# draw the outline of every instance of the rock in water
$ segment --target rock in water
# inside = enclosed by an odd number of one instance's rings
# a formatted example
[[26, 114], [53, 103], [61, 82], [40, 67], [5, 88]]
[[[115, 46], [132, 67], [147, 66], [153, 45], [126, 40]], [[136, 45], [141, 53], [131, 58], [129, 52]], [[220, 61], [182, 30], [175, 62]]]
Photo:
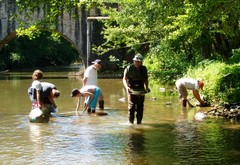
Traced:
[[47, 123], [49, 120], [49, 114], [45, 113], [40, 109], [39, 108], [35, 108], [34, 110], [33, 108], [29, 114], [29, 121], [33, 123]]
[[206, 116], [203, 112], [197, 112], [195, 115], [195, 119], [197, 120], [201, 120], [200, 121], [204, 119]]

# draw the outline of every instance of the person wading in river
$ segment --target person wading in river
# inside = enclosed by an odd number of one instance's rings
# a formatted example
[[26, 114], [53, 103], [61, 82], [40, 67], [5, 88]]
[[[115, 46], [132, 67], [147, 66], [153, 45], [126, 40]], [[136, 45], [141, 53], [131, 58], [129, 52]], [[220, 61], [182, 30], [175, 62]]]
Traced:
[[[202, 91], [203, 89], [204, 84], [202, 80], [197, 80], [190, 78], [181, 78], [177, 80], [175, 84], [179, 94], [179, 98], [181, 98], [182, 104], [183, 107], [187, 107], [186, 106], [187, 101], [189, 103], [187, 99], [188, 94], [187, 90], [192, 90], [193, 94], [193, 95], [199, 102], [201, 107], [202, 106], [206, 106], [206, 102], [205, 101], [201, 99], [199, 92], [200, 88]], [[190, 106], [192, 106], [191, 103]]]
[[128, 107], [129, 123], [134, 124], [135, 113], [136, 111], [137, 124], [141, 124], [142, 122], [143, 116], [144, 104], [145, 96], [142, 94], [136, 95], [131, 92], [134, 91], [143, 91], [150, 92], [148, 81], [148, 72], [146, 67], [142, 65], [143, 59], [142, 55], [141, 54], [137, 54], [133, 59], [133, 64], [126, 67], [124, 71], [123, 79], [122, 79], [124, 87], [125, 87], [128, 94]]
[[40, 81], [43, 77], [43, 72], [40, 70], [35, 70], [32, 75], [32, 81], [33, 79], [31, 86], [28, 90], [28, 94], [30, 99], [32, 103], [32, 109], [36, 108], [40, 108], [41, 110], [42, 106], [42, 86]]
[[43, 105], [48, 109], [49, 109], [50, 113], [54, 113], [58, 112], [57, 106], [54, 100], [54, 99], [59, 97], [60, 96], [60, 92], [59, 92], [54, 84], [46, 82], [41, 82], [42, 88]]
[[32, 108], [29, 115], [29, 120], [30, 122], [45, 123], [49, 121], [50, 113], [48, 109], [43, 105], [42, 90], [42, 85], [40, 81], [43, 77], [43, 72], [40, 70], [35, 70], [32, 75], [32, 79], [33, 81], [31, 87], [28, 88], [28, 95], [32, 103]]
[[77, 112], [80, 106], [80, 97], [83, 97], [88, 98], [86, 103], [85, 103], [87, 108], [92, 110], [90, 111], [93, 113], [97, 112], [96, 111], [96, 107], [97, 101], [101, 101], [103, 100], [103, 96], [101, 92], [101, 89], [98, 87], [94, 85], [87, 85], [83, 87], [79, 90], [77, 89], [73, 89], [70, 96], [73, 97], [78, 97], [78, 102], [76, 108], [76, 112]]
[[[98, 70], [100, 70], [102, 66], [102, 63], [100, 59], [97, 59], [91, 63], [93, 64], [88, 67], [87, 68], [84, 73], [84, 78], [83, 76], [82, 82], [83, 86], [89, 85], [93, 85], [98, 86]], [[99, 101], [99, 109], [104, 109], [104, 100], [100, 100], [102, 101]], [[91, 112], [91, 109], [88, 109], [88, 112]], [[87, 101], [87, 97], [85, 100], [85, 104]]]

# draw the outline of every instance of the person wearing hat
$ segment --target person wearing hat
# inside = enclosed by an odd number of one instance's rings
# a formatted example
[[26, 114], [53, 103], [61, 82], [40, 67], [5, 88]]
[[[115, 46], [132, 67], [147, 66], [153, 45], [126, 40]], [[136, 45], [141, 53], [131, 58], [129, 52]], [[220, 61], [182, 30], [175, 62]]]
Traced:
[[192, 90], [194, 98], [195, 97], [199, 102], [201, 107], [206, 105], [206, 103], [205, 101], [201, 99], [199, 92], [200, 89], [203, 90], [204, 83], [203, 82], [201, 79], [196, 80], [191, 78], [181, 78], [177, 80], [175, 84], [179, 94], [179, 98], [182, 98], [182, 106], [185, 107], [186, 107], [188, 93], [187, 90]]
[[142, 55], [137, 53], [133, 59], [133, 64], [130, 65], [125, 68], [124, 72], [123, 79], [122, 79], [124, 87], [125, 87], [128, 94], [128, 113], [129, 123], [134, 124], [135, 113], [136, 111], [137, 124], [141, 124], [142, 122], [143, 116], [144, 104], [145, 96], [142, 94], [137, 95], [130, 92], [133, 91], [143, 91], [150, 92], [148, 81], [148, 72], [146, 67], [142, 65], [143, 59]]
[[84, 76], [82, 80], [82, 84], [85, 85], [96, 85], [97, 87], [98, 83], [98, 80], [97, 82], [98, 77], [98, 73], [97, 71], [101, 69], [102, 65], [102, 63], [100, 59], [97, 59], [91, 63], [93, 64], [86, 68], [86, 69], [84, 73]]
[[[99, 59], [97, 59], [91, 63], [93, 64], [88, 67], [87, 68], [84, 73], [84, 78], [83, 76], [82, 82], [83, 86], [88, 85], [93, 85], [98, 86], [98, 70], [100, 70], [102, 66], [102, 61]], [[100, 100], [102, 101], [99, 101], [99, 107], [100, 109], [104, 109], [104, 100]], [[88, 99], [85, 99], [85, 104], [87, 100]], [[90, 111], [90, 109], [87, 110]]]
[[90, 109], [92, 113], [95, 113], [96, 109], [97, 102], [98, 100], [101, 101], [103, 100], [103, 96], [100, 88], [94, 85], [85, 85], [87, 86], [83, 86], [80, 90], [75, 88], [76, 89], [73, 89], [70, 96], [73, 97], [78, 97], [78, 102], [76, 108], [76, 112], [77, 112], [80, 106], [80, 98], [83, 97], [88, 98], [86, 103], [86, 107], [87, 105], [88, 109]]

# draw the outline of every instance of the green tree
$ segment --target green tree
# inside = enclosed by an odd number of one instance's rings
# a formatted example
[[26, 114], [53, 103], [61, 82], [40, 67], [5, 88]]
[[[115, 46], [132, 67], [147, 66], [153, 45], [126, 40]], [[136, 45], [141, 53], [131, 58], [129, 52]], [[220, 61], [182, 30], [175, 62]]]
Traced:
[[[109, 21], [106, 24], [106, 28], [103, 32], [107, 42], [104, 44], [108, 46], [115, 45], [113, 46], [125, 44], [139, 52], [147, 52], [142, 48], [149, 48], [147, 55], [151, 65], [153, 64], [156, 67], [151, 67], [151, 72], [155, 74], [155, 78], [160, 77], [163, 82], [171, 80], [178, 77], [179, 73], [184, 73], [189, 66], [194, 66], [204, 59], [215, 59], [228, 60], [232, 55], [232, 50], [240, 47], [240, 40], [237, 39], [240, 37], [239, 19], [240, 9], [238, 4], [239, 0], [221, 0], [217, 1], [213, 0], [195, 1], [187, 0], [183, 1], [179, 0], [172, 1], [164, 0], [159, 1], [139, 0], [125, 0], [119, 2], [120, 9], [108, 9], [104, 10], [110, 17]], [[175, 72], [180, 69], [183, 72]], [[168, 74], [168, 76], [164, 76], [164, 72]], [[160, 65], [156, 66], [156, 61]]]
[[[39, 0], [33, 3], [31, 0], [18, 0], [19, 10], [31, 17], [31, 13], [29, 14], [23, 11], [33, 11], [41, 7], [45, 9], [45, 17], [36, 23], [45, 26], [54, 25], [55, 21], [61, 12], [70, 12], [72, 7], [77, 10], [83, 5], [90, 7], [96, 7], [100, 9], [103, 15], [108, 15], [109, 19], [105, 21], [105, 27], [102, 33], [104, 35], [106, 42], [96, 50], [104, 52], [121, 47], [127, 47], [143, 54], [148, 57], [146, 61], [151, 65], [153, 61], [159, 63], [149, 70], [158, 81], [171, 81], [182, 75], [189, 67], [194, 66], [205, 59], [220, 59], [225, 61], [232, 57], [232, 50], [240, 47], [240, 32], [239, 23], [240, 9], [239, 0], [176, 0], [172, 1], [166, 0], [118, 0], [118, 8], [110, 8], [105, 2], [116, 2], [114, 1], [101, 1], [93, 0], [83, 1], [75, 0], [77, 1], [67, 0], [63, 1], [55, 0]], [[75, 13], [77, 18], [77, 11]]]

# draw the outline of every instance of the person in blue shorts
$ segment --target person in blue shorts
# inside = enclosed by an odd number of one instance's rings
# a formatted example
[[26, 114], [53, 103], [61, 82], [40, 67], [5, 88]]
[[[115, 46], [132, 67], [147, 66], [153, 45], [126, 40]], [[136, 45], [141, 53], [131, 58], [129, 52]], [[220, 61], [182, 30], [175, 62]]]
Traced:
[[87, 108], [90, 108], [92, 113], [95, 113], [96, 111], [96, 106], [98, 101], [102, 101], [103, 100], [103, 96], [100, 88], [94, 85], [84, 85], [80, 90], [75, 88], [76, 89], [73, 89], [70, 96], [73, 97], [78, 97], [78, 101], [76, 109], [76, 113], [77, 112], [80, 106], [80, 102], [81, 102], [80, 98], [83, 97], [88, 98], [88, 100], [86, 104]]

